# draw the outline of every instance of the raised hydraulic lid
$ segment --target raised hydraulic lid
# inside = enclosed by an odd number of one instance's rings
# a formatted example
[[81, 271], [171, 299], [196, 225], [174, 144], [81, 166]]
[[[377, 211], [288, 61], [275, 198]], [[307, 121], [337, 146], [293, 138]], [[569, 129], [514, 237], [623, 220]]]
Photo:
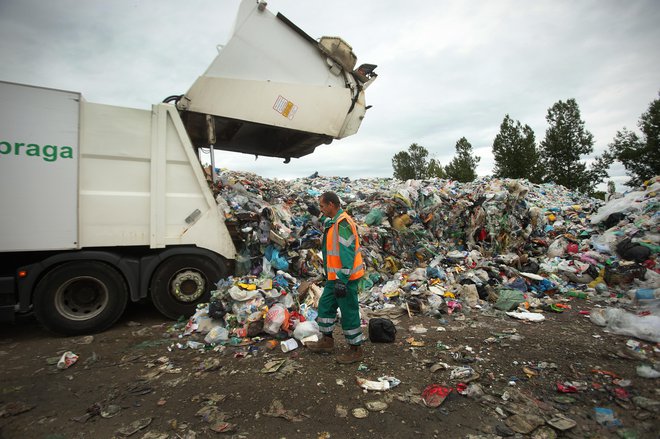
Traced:
[[351, 47], [339, 37], [322, 37], [318, 41], [309, 36], [281, 14], [273, 15], [266, 7], [266, 3], [244, 0], [240, 5], [232, 36], [205, 72], [184, 95], [176, 98], [181, 117], [195, 148], [213, 146], [218, 149], [289, 159], [312, 153], [316, 147], [356, 133], [366, 112], [364, 91], [376, 78], [375, 65], [365, 63], [355, 70], [356, 58]]

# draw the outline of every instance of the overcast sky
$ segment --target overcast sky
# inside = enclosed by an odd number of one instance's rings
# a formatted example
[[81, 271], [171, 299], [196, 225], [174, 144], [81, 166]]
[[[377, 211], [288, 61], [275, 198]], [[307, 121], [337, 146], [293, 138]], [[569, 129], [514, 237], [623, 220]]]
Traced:
[[[660, 91], [660, 0], [529, 1], [444, 1], [270, 0], [267, 8], [282, 13], [315, 39], [325, 35], [340, 36], [352, 46], [359, 63], [376, 63], [379, 77], [366, 92], [367, 105], [372, 105], [357, 135], [316, 148], [316, 153], [284, 165], [279, 159], [223, 152], [217, 153], [217, 166], [253, 172], [269, 178], [305, 177], [316, 171], [325, 176], [392, 177], [392, 156], [415, 142], [421, 145], [445, 166], [454, 156], [456, 140], [465, 136], [481, 159], [477, 170], [479, 175], [489, 175], [493, 170], [492, 142], [505, 115], [531, 126], [539, 143], [545, 136], [547, 110], [557, 101], [575, 98], [587, 129], [595, 136], [595, 154], [601, 153], [624, 126], [638, 132], [637, 122]], [[228, 42], [239, 0], [0, 0], [0, 80], [78, 91], [91, 102], [147, 109], [167, 96], [184, 93], [215, 57], [217, 45]], [[620, 166], [610, 172], [617, 184], [627, 180]]]

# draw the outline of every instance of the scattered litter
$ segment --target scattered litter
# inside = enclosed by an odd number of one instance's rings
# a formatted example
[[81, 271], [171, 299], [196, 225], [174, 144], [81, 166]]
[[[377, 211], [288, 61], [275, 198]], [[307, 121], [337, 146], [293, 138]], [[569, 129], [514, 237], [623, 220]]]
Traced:
[[525, 312], [507, 312], [506, 314], [517, 319], [533, 322], [540, 322], [545, 320], [545, 316], [539, 313]]
[[78, 360], [79, 356], [70, 351], [66, 351], [68, 352], [63, 353], [58, 362], [57, 363], [57, 368], [63, 370], [68, 368], [72, 365]]
[[348, 416], [348, 410], [343, 406], [339, 404], [337, 404], [335, 408], [335, 416], [338, 417], [343, 418], [347, 418]]
[[286, 410], [283, 405], [281, 401], [276, 399], [272, 401], [270, 406], [268, 410], [263, 410], [262, 413], [267, 416], [276, 417], [280, 417], [292, 422], [301, 422], [305, 420], [308, 416], [300, 413], [296, 410]]
[[364, 379], [365, 378], [356, 377], [357, 384], [361, 387], [366, 390], [379, 391], [385, 391], [395, 387], [400, 384], [400, 380], [390, 376], [383, 376], [379, 377], [377, 381], [372, 381]]
[[577, 422], [565, 416], [558, 415], [553, 418], [547, 421], [547, 423], [558, 430], [565, 431], [575, 427], [577, 424]]
[[377, 400], [375, 401], [368, 401], [365, 403], [365, 407], [370, 411], [375, 412], [380, 412], [385, 410], [388, 408], [388, 404], [386, 402]]
[[289, 352], [298, 348], [298, 344], [296, 340], [297, 339], [291, 338], [290, 339], [284, 340], [280, 343], [281, 350], [285, 353]]
[[607, 427], [616, 427], [621, 425], [621, 421], [615, 418], [615, 415], [612, 409], [601, 407], [597, 407], [594, 409], [595, 415], [594, 419], [600, 424]]
[[427, 407], [435, 408], [440, 406], [444, 402], [447, 397], [453, 390], [453, 388], [437, 384], [431, 384], [424, 389], [422, 393], [422, 399], [424, 403]]
[[276, 372], [285, 364], [287, 360], [285, 359], [279, 359], [281, 360], [276, 360], [268, 361], [261, 370], [261, 373], [271, 373]]
[[224, 433], [235, 432], [237, 429], [237, 424], [235, 424], [227, 422], [220, 422], [215, 424], [210, 427], [211, 430], [217, 433]]
[[152, 422], [153, 418], [149, 417], [147, 418], [139, 419], [126, 426], [124, 426], [117, 430], [117, 433], [122, 436], [126, 436], [127, 437], [132, 435], [138, 431], [147, 427]]
[[102, 408], [100, 412], [100, 416], [104, 418], [111, 418], [119, 414], [121, 410], [121, 406], [114, 404], [109, 404]]
[[637, 366], [636, 371], [637, 375], [641, 377], [646, 378], [653, 379], [660, 378], [660, 371], [647, 364], [644, 364]]
[[409, 330], [413, 333], [418, 334], [425, 334], [429, 330], [422, 325], [415, 325], [410, 327], [409, 326]]

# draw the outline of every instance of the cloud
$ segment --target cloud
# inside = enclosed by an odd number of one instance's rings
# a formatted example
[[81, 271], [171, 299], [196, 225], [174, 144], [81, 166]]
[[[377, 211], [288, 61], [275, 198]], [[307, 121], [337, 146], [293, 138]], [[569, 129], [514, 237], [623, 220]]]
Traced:
[[[252, 171], [267, 177], [303, 177], [317, 170], [322, 174], [354, 177], [392, 176], [391, 157], [414, 142], [424, 146], [445, 165], [453, 157], [456, 140], [465, 136], [482, 158], [477, 171], [482, 175], [492, 172], [493, 160], [490, 148], [505, 114], [533, 128], [538, 143], [545, 136], [547, 109], [559, 100], [577, 99], [586, 128], [595, 135], [595, 155], [603, 151], [620, 128], [636, 129], [638, 119], [659, 91], [660, 52], [656, 48], [660, 37], [660, 3], [654, 0], [623, 3], [615, 0], [569, 1], [407, 1], [383, 0], [379, 2], [271, 0], [268, 9], [281, 12], [311, 36], [338, 35], [351, 44], [360, 62], [378, 63], [379, 78], [367, 91], [367, 103], [372, 105], [357, 135], [318, 148], [316, 153], [286, 165], [280, 160], [221, 152], [222, 166]], [[88, 101], [147, 109], [167, 96], [184, 92], [216, 56], [216, 45], [227, 42], [239, 1], [191, 0], [184, 3], [177, 0], [51, 0], [1, 0], [0, 5], [0, 56], [3, 60], [2, 80], [80, 91]], [[610, 169], [614, 181], [626, 180], [621, 168]]]

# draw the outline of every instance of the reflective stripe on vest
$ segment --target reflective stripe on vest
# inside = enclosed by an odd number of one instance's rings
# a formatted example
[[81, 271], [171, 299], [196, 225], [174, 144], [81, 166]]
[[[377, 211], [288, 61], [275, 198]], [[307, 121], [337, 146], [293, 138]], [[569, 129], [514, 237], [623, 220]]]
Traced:
[[[364, 265], [359, 243], [356, 224], [344, 211], [329, 229], [326, 238], [326, 252], [327, 272], [328, 280], [338, 280], [337, 273], [342, 273], [348, 276], [349, 280], [355, 280], [360, 278], [365, 274]], [[343, 246], [348, 246], [355, 243], [355, 256], [352, 269], [348, 269], [342, 268], [340, 253], [340, 241]], [[341, 238], [339, 235], [339, 224], [343, 219], [351, 226], [352, 234], [351, 238]]]

